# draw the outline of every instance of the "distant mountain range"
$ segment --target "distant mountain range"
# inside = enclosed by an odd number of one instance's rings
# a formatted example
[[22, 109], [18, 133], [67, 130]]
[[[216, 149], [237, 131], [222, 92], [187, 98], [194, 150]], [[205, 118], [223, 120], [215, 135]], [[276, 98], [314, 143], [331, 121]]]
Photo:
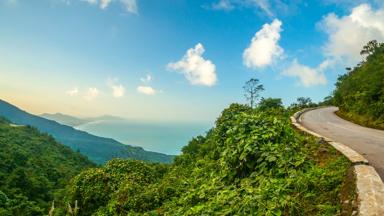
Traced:
[[101, 164], [113, 158], [129, 158], [154, 162], [170, 163], [173, 160], [174, 156], [164, 154], [155, 152], [145, 151], [144, 148], [125, 145], [113, 139], [96, 136], [83, 131], [77, 130], [72, 127], [58, 123], [58, 122], [30, 114], [5, 101], [0, 100], [0, 115], [11, 121], [13, 123], [19, 125], [29, 125], [35, 127], [42, 132], [50, 134], [58, 141], [76, 151], [79, 151], [93, 161], [99, 164]]
[[92, 122], [99, 121], [119, 120], [124, 120], [123, 118], [107, 115], [99, 116], [101, 117], [84, 118], [80, 118], [64, 114], [60, 113], [51, 114], [47, 113], [45, 113], [40, 115], [41, 117], [58, 122], [58, 123], [66, 125], [75, 127], [80, 125]]

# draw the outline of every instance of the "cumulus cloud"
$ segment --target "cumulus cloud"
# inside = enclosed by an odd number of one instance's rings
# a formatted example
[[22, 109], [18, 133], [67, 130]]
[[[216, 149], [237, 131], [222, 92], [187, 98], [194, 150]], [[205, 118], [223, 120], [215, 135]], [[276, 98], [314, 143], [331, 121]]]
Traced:
[[205, 51], [203, 44], [199, 43], [193, 48], [189, 49], [180, 61], [168, 64], [167, 67], [170, 70], [178, 71], [183, 74], [189, 82], [193, 85], [199, 85], [212, 86], [216, 83], [217, 79], [216, 72], [216, 66], [209, 60], [204, 59], [202, 56]]
[[375, 39], [379, 41], [384, 41], [384, 8], [376, 10], [372, 9], [370, 5], [366, 4], [361, 4], [361, 5], [354, 7], [349, 15], [340, 17], [333, 13], [330, 14], [323, 18], [322, 22], [320, 23], [320, 27], [328, 36], [328, 40], [324, 47], [325, 55], [329, 58], [335, 58], [341, 60], [346, 60], [350, 64], [354, 64], [361, 60], [360, 51], [367, 42]]
[[279, 45], [278, 43], [280, 39], [280, 35], [282, 22], [275, 18], [271, 24], [267, 23], [263, 25], [262, 29], [258, 31], [252, 39], [249, 47], [244, 50], [243, 55], [243, 62], [246, 67], [255, 69], [258, 68], [262, 68], [266, 66], [271, 64], [274, 60], [282, 55], [284, 51]]
[[125, 87], [122, 85], [118, 83], [118, 79], [113, 79], [109, 78], [107, 82], [107, 85], [111, 88], [113, 97], [118, 98], [123, 97], [125, 93]]
[[73, 88], [67, 91], [66, 94], [70, 96], [75, 96], [79, 93], [79, 89], [77, 87], [73, 87]]
[[94, 99], [98, 96], [99, 96], [100, 93], [98, 89], [93, 87], [90, 88], [89, 87], [84, 96], [84, 98], [89, 101], [90, 101]]
[[324, 75], [322, 70], [325, 69], [327, 63], [323, 63], [317, 68], [312, 68], [301, 64], [295, 59], [287, 69], [282, 72], [282, 75], [286, 76], [295, 77], [299, 78], [299, 83], [305, 87], [309, 87], [319, 85], [326, 85], [327, 81], [325, 75]]
[[158, 92], [150, 86], [138, 86], [137, 89], [138, 92], [143, 94], [150, 95], [154, 95]]

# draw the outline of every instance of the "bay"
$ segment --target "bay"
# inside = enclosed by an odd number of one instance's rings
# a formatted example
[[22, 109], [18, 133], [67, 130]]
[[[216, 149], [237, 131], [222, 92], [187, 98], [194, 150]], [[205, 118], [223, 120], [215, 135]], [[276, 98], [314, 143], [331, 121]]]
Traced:
[[188, 144], [191, 139], [199, 135], [203, 135], [211, 128], [213, 124], [207, 123], [199, 123], [161, 122], [139, 122], [124, 120], [109, 120], [107, 121], [97, 121], [77, 126], [76, 128], [98, 136], [112, 138], [122, 143], [142, 147], [146, 150], [158, 152], [167, 154], [176, 155], [180, 154], [182, 147]]

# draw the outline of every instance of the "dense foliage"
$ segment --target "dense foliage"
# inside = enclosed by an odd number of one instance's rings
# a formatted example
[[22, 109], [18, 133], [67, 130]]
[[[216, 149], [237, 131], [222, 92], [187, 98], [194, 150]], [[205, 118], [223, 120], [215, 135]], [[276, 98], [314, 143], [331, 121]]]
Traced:
[[[80, 215], [336, 215], [340, 213], [340, 202], [339, 197], [340, 187], [350, 165], [348, 161], [333, 149], [320, 143], [316, 143], [314, 139], [297, 133], [290, 125], [287, 111], [279, 108], [267, 112], [234, 103], [223, 112], [216, 122], [216, 126], [205, 135], [196, 137], [182, 150], [183, 154], [177, 157], [172, 165], [162, 165], [126, 160], [112, 160], [106, 166], [88, 170], [75, 177], [71, 183], [69, 199], [72, 202], [79, 201]], [[279, 101], [269, 101], [275, 104]]]
[[0, 118], [0, 215], [4, 216], [11, 215], [21, 215], [25, 216], [32, 215], [46, 215], [53, 200], [62, 201], [64, 187], [70, 179], [86, 168], [93, 167], [95, 165], [85, 157], [58, 143], [49, 135], [39, 133], [36, 129], [28, 126], [19, 126], [10, 124], [7, 120]]
[[123, 144], [113, 139], [95, 136], [68, 126], [60, 124], [54, 121], [30, 114], [4, 101], [0, 100], [0, 114], [16, 124], [23, 125], [29, 125], [35, 127], [45, 133], [52, 135], [56, 140], [65, 145], [70, 147], [73, 151], [79, 151], [93, 161], [99, 164], [102, 164], [115, 157], [126, 158], [156, 162], [169, 163], [173, 161], [174, 156], [164, 154], [155, 152], [147, 151], [140, 147], [136, 147]]
[[380, 44], [374, 41], [370, 41], [364, 48], [361, 53], [367, 55], [366, 60], [359, 64], [353, 69], [349, 68], [347, 73], [339, 77], [333, 97], [333, 101], [340, 109], [340, 114], [348, 118], [361, 124], [384, 129], [384, 44]]
[[288, 110], [292, 113], [293, 113], [306, 108], [315, 107], [321, 104], [317, 104], [313, 102], [312, 103], [312, 99], [307, 97], [300, 97], [298, 98], [297, 98], [296, 102], [292, 103], [288, 108]]

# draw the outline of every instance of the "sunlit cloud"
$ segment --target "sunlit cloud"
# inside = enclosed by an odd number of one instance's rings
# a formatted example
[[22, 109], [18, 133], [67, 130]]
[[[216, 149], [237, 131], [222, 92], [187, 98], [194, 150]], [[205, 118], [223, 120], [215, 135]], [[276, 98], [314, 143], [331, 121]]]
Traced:
[[154, 95], [158, 92], [155, 89], [150, 86], [138, 86], [137, 89], [138, 92], [143, 94], [150, 95]]
[[355, 64], [363, 58], [360, 55], [360, 51], [367, 42], [374, 39], [379, 41], [384, 42], [384, 8], [374, 10], [369, 4], [362, 4], [353, 8], [350, 14], [340, 17], [333, 13], [329, 14], [323, 18], [322, 22], [319, 24], [321, 29], [328, 35], [328, 39], [324, 46], [324, 52], [326, 57], [340, 60], [349, 64]]
[[326, 63], [322, 63], [318, 68], [312, 68], [305, 65], [300, 64], [296, 58], [290, 65], [289, 67], [282, 72], [282, 75], [292, 77], [297, 77], [299, 80], [299, 84], [305, 87], [310, 87], [320, 85], [325, 85], [327, 84], [327, 80], [325, 76], [322, 71], [324, 68]]
[[119, 98], [124, 96], [125, 92], [125, 87], [122, 85], [118, 83], [118, 79], [114, 78], [115, 79], [109, 78], [107, 81], [107, 85], [111, 88], [112, 92], [112, 96], [116, 98]]
[[204, 59], [202, 56], [205, 51], [203, 44], [199, 43], [193, 48], [188, 49], [186, 53], [181, 60], [173, 63], [169, 63], [167, 66], [167, 69], [177, 71], [183, 74], [189, 82], [193, 85], [199, 85], [212, 86], [216, 83], [217, 79], [216, 72], [216, 66], [209, 60]]
[[92, 88], [88, 88], [84, 96], [85, 99], [89, 101], [93, 100], [97, 97], [98, 97], [100, 93], [98, 89], [94, 87], [90, 87]]
[[274, 60], [282, 55], [284, 51], [279, 45], [278, 43], [280, 39], [280, 35], [282, 22], [275, 18], [271, 24], [267, 23], [263, 25], [262, 29], [258, 31], [252, 39], [249, 47], [244, 50], [243, 55], [243, 62], [246, 67], [255, 69], [262, 68], [271, 64]]

